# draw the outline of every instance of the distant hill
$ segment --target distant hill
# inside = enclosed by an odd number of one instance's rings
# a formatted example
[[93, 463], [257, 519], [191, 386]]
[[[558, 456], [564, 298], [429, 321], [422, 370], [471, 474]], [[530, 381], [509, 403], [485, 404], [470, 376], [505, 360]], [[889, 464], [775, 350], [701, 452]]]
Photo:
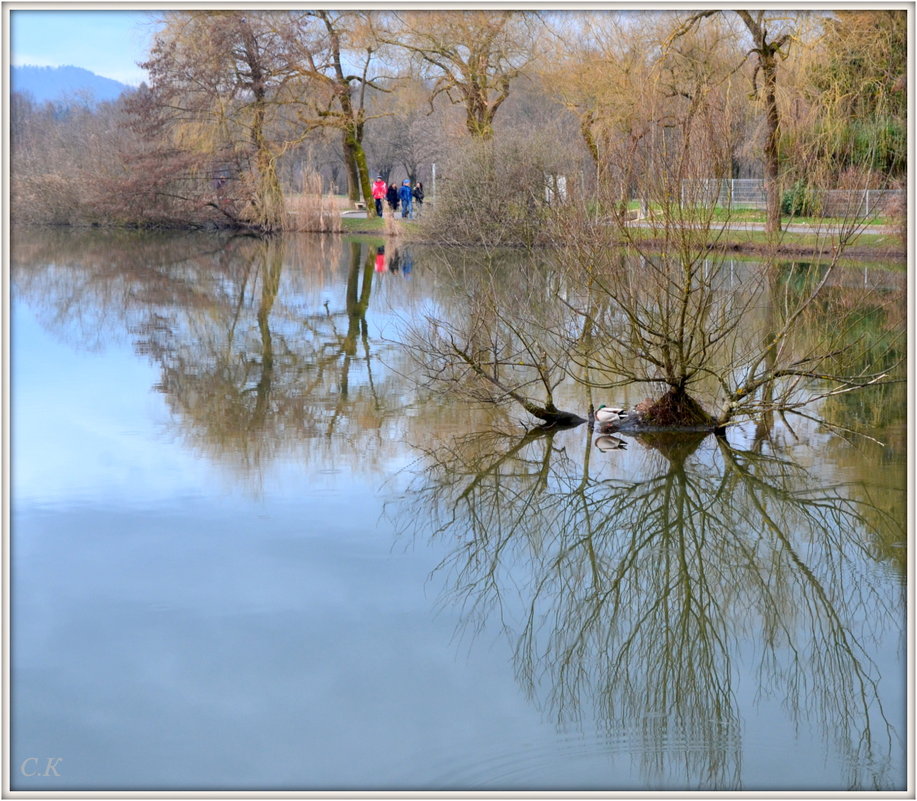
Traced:
[[26, 66], [11, 67], [11, 90], [30, 95], [36, 102], [57, 101], [66, 100], [78, 95], [90, 98], [97, 102], [114, 100], [123, 92], [131, 87], [117, 81], [100, 76], [82, 68], [73, 66], [53, 67]]

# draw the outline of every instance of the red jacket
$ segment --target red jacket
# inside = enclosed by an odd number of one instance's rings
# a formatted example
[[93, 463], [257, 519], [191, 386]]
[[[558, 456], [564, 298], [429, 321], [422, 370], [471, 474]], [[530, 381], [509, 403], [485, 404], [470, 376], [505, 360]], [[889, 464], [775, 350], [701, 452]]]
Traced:
[[386, 196], [387, 186], [385, 182], [377, 179], [372, 185], [372, 195], [373, 199], [384, 199]]

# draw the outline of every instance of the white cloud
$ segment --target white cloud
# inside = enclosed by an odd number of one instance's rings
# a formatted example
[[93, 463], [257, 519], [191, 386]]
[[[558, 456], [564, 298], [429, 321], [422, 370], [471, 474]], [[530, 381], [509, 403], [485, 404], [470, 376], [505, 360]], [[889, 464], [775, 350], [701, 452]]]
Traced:
[[13, 53], [10, 60], [11, 66], [25, 66], [54, 67], [63, 66], [60, 62], [41, 57], [28, 54]]

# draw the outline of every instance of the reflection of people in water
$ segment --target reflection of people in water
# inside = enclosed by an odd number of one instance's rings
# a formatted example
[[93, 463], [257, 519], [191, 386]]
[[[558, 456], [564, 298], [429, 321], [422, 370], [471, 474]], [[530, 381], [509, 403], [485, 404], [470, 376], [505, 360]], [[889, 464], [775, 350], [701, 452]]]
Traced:
[[376, 249], [375, 266], [375, 272], [380, 273], [386, 272], [393, 273], [401, 272], [408, 279], [413, 271], [413, 256], [409, 248], [400, 249], [393, 247], [387, 255], [384, 246], [378, 246]]

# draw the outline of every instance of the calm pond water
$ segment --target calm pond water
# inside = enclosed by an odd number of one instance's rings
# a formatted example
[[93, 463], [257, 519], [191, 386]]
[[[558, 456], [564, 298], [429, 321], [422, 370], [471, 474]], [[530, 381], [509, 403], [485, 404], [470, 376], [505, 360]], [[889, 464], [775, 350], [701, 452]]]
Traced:
[[[406, 329], [430, 307], [461, 316], [463, 294], [436, 251], [307, 237], [267, 242], [214, 235], [14, 231], [11, 241], [11, 781], [15, 790], [678, 790], [906, 790], [906, 394], [902, 388], [839, 401], [821, 411], [873, 436], [847, 440], [802, 419], [763, 442], [752, 427], [730, 430], [728, 440], [627, 438], [624, 449], [600, 442], [584, 427], [541, 437], [525, 433], [518, 410], [480, 409], [419, 387]], [[904, 274], [850, 269], [850, 289], [879, 285], [892, 305], [870, 313], [875, 329], [903, 324]], [[609, 400], [631, 404], [643, 398], [634, 389]]]

